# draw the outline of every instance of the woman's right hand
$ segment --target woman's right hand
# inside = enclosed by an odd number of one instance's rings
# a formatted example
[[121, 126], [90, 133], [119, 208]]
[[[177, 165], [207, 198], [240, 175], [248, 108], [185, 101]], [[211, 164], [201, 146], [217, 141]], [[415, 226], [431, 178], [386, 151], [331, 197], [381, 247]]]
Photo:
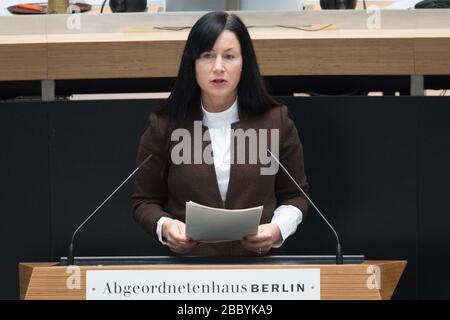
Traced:
[[193, 240], [186, 235], [185, 228], [185, 224], [179, 220], [173, 219], [165, 221], [162, 227], [162, 233], [165, 239], [170, 250], [176, 253], [181, 254], [186, 254], [190, 252], [194, 247], [198, 245], [198, 242]]

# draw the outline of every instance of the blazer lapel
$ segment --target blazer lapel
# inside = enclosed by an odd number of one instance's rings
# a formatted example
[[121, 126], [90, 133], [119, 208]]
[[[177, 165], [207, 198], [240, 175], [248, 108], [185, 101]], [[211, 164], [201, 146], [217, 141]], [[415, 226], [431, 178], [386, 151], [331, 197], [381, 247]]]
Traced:
[[[201, 170], [201, 172], [205, 172], [205, 174], [199, 175], [207, 180], [202, 182], [209, 187], [205, 191], [205, 199], [208, 203], [208, 205], [221, 208], [225, 206], [224, 202], [222, 200], [218, 184], [214, 163], [209, 164], [204, 161], [202, 153], [202, 160], [200, 164], [196, 164], [196, 170]], [[192, 135], [193, 133], [193, 121], [202, 121], [202, 152], [208, 147], [211, 143], [209, 136], [208, 128], [203, 125], [203, 111], [202, 113], [200, 102], [198, 102], [193, 109], [191, 114], [188, 118], [188, 122], [191, 123], [189, 129]], [[203, 140], [205, 136], [209, 138], [209, 141]]]
[[[230, 150], [231, 163], [230, 167], [230, 171], [228, 187], [225, 201], [224, 206], [229, 209], [232, 204], [235, 193], [239, 194], [244, 186], [240, 185], [236, 182], [236, 178], [238, 175], [245, 174], [244, 170], [245, 165], [237, 165], [236, 148], [236, 144], [233, 142], [234, 150]], [[241, 112], [240, 108], [238, 108], [239, 114], [239, 121], [232, 124], [231, 127], [232, 130], [242, 129], [244, 131], [250, 128], [250, 122], [247, 114]]]

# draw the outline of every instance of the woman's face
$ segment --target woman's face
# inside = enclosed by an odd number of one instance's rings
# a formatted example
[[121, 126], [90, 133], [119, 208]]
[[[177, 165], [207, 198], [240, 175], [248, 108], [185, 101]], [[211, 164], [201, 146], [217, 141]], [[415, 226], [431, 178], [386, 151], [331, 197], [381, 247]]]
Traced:
[[195, 66], [196, 80], [201, 89], [201, 95], [204, 106], [216, 107], [221, 106], [230, 106], [235, 100], [237, 93], [237, 87], [239, 83], [243, 64], [241, 52], [241, 47], [239, 41], [233, 32], [225, 30], [218, 37], [211, 51], [203, 52], [196, 61]]

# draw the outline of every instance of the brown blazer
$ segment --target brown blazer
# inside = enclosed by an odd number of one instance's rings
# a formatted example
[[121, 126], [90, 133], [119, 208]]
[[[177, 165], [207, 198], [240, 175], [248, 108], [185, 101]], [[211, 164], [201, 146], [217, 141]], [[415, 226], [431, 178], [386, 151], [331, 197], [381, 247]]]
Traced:
[[[280, 167], [276, 175], [260, 175], [261, 163], [253, 164], [239, 164], [235, 162], [231, 163], [229, 184], [225, 202], [221, 198], [215, 172], [214, 164], [182, 164], [176, 165], [172, 163], [170, 153], [176, 142], [169, 142], [171, 132], [167, 116], [151, 113], [149, 125], [140, 140], [137, 160], [139, 164], [149, 153], [154, 154], [136, 175], [136, 189], [132, 197], [132, 207], [133, 215], [138, 224], [158, 241], [156, 233], [157, 221], [164, 216], [185, 222], [185, 203], [190, 200], [207, 206], [231, 209], [239, 209], [264, 205], [260, 224], [270, 223], [274, 210], [281, 205], [292, 205], [297, 207], [305, 214], [310, 204]], [[305, 173], [302, 146], [294, 123], [288, 116], [287, 106], [274, 107], [261, 115], [249, 115], [239, 110], [239, 121], [231, 125], [232, 129], [279, 129], [279, 159], [306, 193], [309, 187]], [[255, 255], [240, 245], [238, 241], [212, 244], [200, 243], [189, 255], [228, 256]], [[202, 121], [201, 105], [179, 126], [189, 130], [193, 135], [194, 121]], [[210, 142], [205, 141], [202, 148], [205, 148]], [[207, 132], [207, 128], [202, 126], [203, 132]]]

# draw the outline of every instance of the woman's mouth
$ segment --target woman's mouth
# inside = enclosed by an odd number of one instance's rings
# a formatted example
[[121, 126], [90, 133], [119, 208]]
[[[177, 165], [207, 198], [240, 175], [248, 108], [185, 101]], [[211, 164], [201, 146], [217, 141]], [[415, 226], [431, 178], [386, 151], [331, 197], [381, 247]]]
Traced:
[[218, 78], [219, 79], [215, 79], [211, 81], [212, 85], [215, 87], [221, 87], [225, 85], [226, 84], [226, 80]]

